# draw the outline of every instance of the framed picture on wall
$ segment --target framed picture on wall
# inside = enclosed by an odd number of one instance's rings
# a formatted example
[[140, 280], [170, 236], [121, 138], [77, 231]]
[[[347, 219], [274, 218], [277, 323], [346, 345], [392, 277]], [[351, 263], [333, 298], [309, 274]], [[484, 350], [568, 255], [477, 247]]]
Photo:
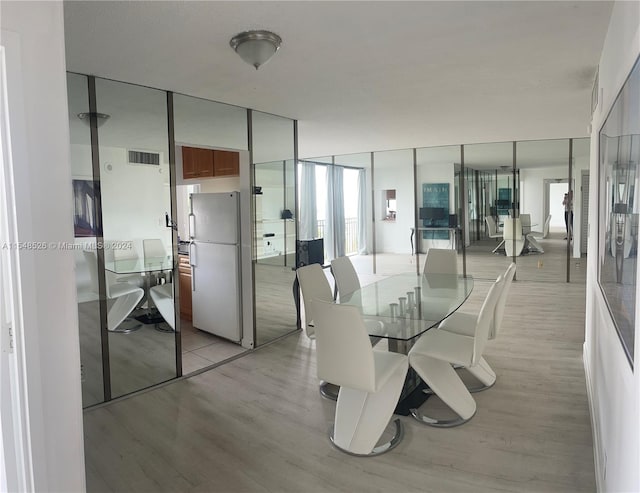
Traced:
[[99, 198], [100, 190], [99, 183], [93, 180], [81, 179], [73, 179], [73, 186], [74, 210], [74, 237], [93, 237], [102, 235], [102, 226], [100, 220], [96, 213], [96, 203]]
[[639, 58], [617, 97], [600, 131], [599, 140], [599, 178], [598, 201], [599, 207], [598, 228], [599, 260], [598, 281], [621, 342], [629, 361], [633, 366], [634, 360], [637, 262], [638, 256], [638, 235], [640, 202], [635, 195], [638, 190], [640, 151], [640, 62]]

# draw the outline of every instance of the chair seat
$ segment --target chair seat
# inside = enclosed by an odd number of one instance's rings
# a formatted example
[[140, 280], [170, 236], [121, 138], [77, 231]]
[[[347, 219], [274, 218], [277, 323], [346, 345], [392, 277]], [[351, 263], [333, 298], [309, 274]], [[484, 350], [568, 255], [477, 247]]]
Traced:
[[410, 354], [420, 354], [449, 362], [449, 363], [467, 366], [471, 366], [474, 347], [474, 338], [464, 335], [462, 335], [436, 328], [426, 332], [411, 349]]
[[398, 368], [404, 365], [408, 366], [407, 357], [402, 354], [390, 352], [374, 351], [373, 354], [374, 358], [375, 380], [376, 385], [375, 392], [378, 392], [398, 370]]
[[110, 298], [115, 298], [140, 291], [144, 291], [142, 289], [132, 284], [128, 283], [117, 283], [115, 284], [111, 284], [109, 288], [110, 293]]
[[438, 328], [453, 333], [466, 336], [473, 337], [475, 332], [475, 328], [477, 321], [477, 314], [473, 314], [464, 312], [455, 312], [441, 323]]

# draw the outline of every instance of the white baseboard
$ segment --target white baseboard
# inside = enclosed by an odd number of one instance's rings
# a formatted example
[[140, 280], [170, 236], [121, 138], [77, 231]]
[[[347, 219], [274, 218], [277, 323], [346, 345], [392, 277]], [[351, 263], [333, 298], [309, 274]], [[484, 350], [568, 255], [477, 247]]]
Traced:
[[589, 363], [590, 360], [586, 343], [583, 343], [583, 364], [585, 372], [586, 385], [591, 422], [593, 445], [596, 486], [598, 493], [605, 491], [604, 484], [604, 472], [603, 463], [601, 455], [601, 445], [600, 430], [598, 424], [597, 413], [597, 409], [595, 405], [595, 391], [592, 385]]

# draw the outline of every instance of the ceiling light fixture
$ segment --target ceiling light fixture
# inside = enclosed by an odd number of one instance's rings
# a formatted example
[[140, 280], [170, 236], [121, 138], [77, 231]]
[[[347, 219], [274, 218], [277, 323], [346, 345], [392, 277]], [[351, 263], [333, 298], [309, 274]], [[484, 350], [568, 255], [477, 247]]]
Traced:
[[256, 68], [256, 70], [270, 59], [277, 52], [283, 40], [278, 35], [272, 32], [264, 30], [253, 30], [240, 33], [234, 36], [230, 41], [230, 45], [243, 60]]
[[102, 126], [111, 116], [107, 114], [101, 113], [82, 112], [76, 115], [80, 120], [85, 122], [90, 127], [90, 118], [93, 113], [96, 117], [98, 127]]

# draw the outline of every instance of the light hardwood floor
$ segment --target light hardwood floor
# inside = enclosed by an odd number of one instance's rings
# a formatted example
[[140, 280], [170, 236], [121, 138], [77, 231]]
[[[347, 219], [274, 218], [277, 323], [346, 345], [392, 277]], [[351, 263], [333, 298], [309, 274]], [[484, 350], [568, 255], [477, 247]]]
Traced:
[[[407, 431], [403, 442], [389, 454], [367, 459], [351, 457], [332, 448], [325, 434], [333, 418], [335, 403], [319, 397], [314, 345], [300, 331], [212, 370], [127, 399], [85, 412], [85, 442], [88, 491], [314, 492], [333, 491], [452, 492], [475, 491], [546, 492], [595, 491], [592, 441], [582, 360], [585, 284], [539, 281], [514, 281], [501, 333], [488, 346], [484, 356], [499, 376], [494, 388], [474, 395], [478, 406], [477, 415], [465, 425], [451, 429], [433, 429], [402, 416]], [[477, 264], [487, 270], [487, 278], [506, 264], [504, 257], [481, 255]], [[467, 303], [469, 310], [479, 307], [490, 283], [477, 277], [473, 294]], [[435, 397], [423, 405], [430, 409], [441, 407]], [[545, 263], [553, 259], [545, 253]], [[404, 265], [405, 258], [394, 260]]]

